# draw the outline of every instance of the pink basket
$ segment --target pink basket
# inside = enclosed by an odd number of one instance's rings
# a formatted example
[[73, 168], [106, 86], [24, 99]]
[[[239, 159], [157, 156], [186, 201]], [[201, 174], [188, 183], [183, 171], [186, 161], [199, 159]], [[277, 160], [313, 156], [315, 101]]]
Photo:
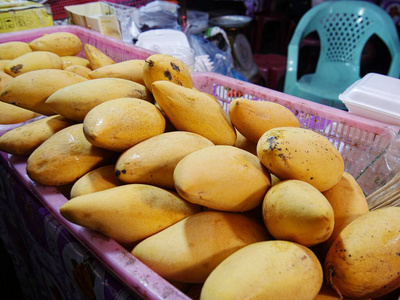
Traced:
[[[256, 85], [214, 73], [199, 73], [192, 73], [195, 88], [216, 96], [227, 112], [230, 101], [237, 97], [243, 97], [253, 100], [271, 101], [284, 105], [293, 111], [300, 121], [302, 127], [311, 129], [324, 135], [338, 148], [346, 163], [346, 170], [356, 177], [364, 167], [356, 164], [365, 151], [373, 146], [378, 156], [389, 145], [391, 136], [389, 133], [392, 129], [390, 125], [351, 114], [344, 111], [312, 102]], [[33, 192], [64, 226], [96, 256], [110, 270], [130, 289], [145, 299], [189, 299], [189, 297], [176, 288], [134, 257], [124, 248], [113, 240], [106, 238], [102, 235], [66, 221], [59, 213], [59, 209], [68, 199], [56, 188], [39, 186], [30, 180], [26, 174], [26, 159], [10, 156], [10, 163], [16, 173]], [[122, 42], [78, 26], [57, 26], [0, 35], [0, 42], [15, 41], [29, 41], [46, 33], [67, 31], [78, 35], [84, 43], [92, 44], [109, 55], [117, 62], [129, 59], [148, 57], [152, 53], [147, 50]], [[8, 126], [0, 126], [0, 135], [10, 129], [20, 125], [15, 124]], [[372, 162], [365, 160], [365, 168]]]

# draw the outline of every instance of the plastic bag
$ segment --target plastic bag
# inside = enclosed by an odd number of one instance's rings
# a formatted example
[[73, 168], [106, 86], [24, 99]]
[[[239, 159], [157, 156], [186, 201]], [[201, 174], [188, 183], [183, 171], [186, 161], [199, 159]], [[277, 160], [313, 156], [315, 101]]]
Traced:
[[180, 28], [178, 21], [178, 13], [179, 5], [166, 1], [156, 1], [158, 0], [150, 2], [144, 6], [143, 6], [138, 9], [138, 13], [135, 18], [135, 24], [142, 32], [151, 29], [174, 29], [179, 30]]

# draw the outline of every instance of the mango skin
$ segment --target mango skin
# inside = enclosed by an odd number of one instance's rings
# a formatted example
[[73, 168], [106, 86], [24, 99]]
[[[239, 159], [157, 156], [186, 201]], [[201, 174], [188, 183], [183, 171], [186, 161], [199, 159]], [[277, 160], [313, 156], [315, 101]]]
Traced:
[[151, 137], [161, 134], [165, 131], [165, 119], [161, 112], [151, 103], [141, 99], [135, 98], [118, 98], [107, 101], [96, 106], [89, 111], [85, 117], [83, 123], [83, 128], [85, 136], [93, 145], [110, 150], [118, 152], [122, 152], [135, 145]]
[[204, 284], [201, 291], [200, 300], [214, 300], [224, 299], [228, 300], [255, 299], [314, 299], [318, 293], [323, 282], [323, 274], [321, 265], [312, 251], [306, 247], [293, 242], [276, 240], [271, 240], [250, 244], [240, 249], [229, 256], [217, 266], [207, 279]]
[[97, 69], [104, 66], [114, 64], [115, 62], [114, 60], [102, 51], [96, 47], [90, 44], [86, 43], [84, 46], [84, 51], [87, 58], [90, 63], [90, 67], [93, 71]]
[[377, 209], [360, 216], [355, 219], [343, 229], [333, 243], [326, 256], [324, 266], [324, 271], [326, 280], [339, 295], [351, 298], [376, 298], [387, 294], [400, 287], [400, 242], [400, 207], [387, 207]]
[[271, 185], [270, 175], [267, 169], [264, 167], [256, 156], [244, 150], [231, 146], [215, 145], [217, 146], [204, 148], [187, 155], [178, 163], [174, 171], [174, 177], [175, 187], [178, 193], [184, 198], [193, 203], [200, 204], [212, 209], [234, 212], [242, 212], [250, 210], [262, 203], [264, 197]]
[[14, 104], [20, 107], [31, 110], [44, 115], [54, 115], [56, 114], [52, 108], [45, 101], [55, 92], [64, 87], [86, 81], [87, 79], [79, 75], [60, 69], [44, 69], [42, 70], [35, 70], [15, 77], [0, 91], [0, 100], [7, 103]]
[[27, 53], [32, 52], [32, 50], [29, 45], [28, 43], [20, 41], [12, 41], [8, 42], [0, 43], [0, 60], [11, 60], [20, 56]]
[[263, 134], [257, 144], [257, 154], [263, 164], [269, 169], [271, 173], [277, 176], [280, 180], [291, 179], [301, 180], [309, 183], [322, 192], [327, 190], [339, 182], [344, 172], [344, 160], [340, 153], [326, 137], [309, 129], [290, 127], [278, 127], [269, 130]]
[[47, 98], [46, 103], [55, 112], [65, 117], [82, 123], [86, 115], [90, 110], [99, 104], [113, 99], [129, 97], [132, 98], [137, 98], [152, 102], [152, 95], [145, 86], [128, 80], [117, 78], [101, 78], [97, 79], [92, 79], [60, 89]]
[[300, 123], [294, 113], [284, 106], [275, 102], [250, 100], [245, 98], [236, 98], [228, 106], [230, 116], [232, 123], [246, 138], [255, 143], [257, 143], [260, 138], [267, 130], [278, 127], [300, 127]]
[[111, 164], [97, 168], [87, 173], [80, 178], [72, 185], [70, 193], [70, 198], [73, 198], [95, 192], [104, 190], [118, 186], [124, 183], [118, 179], [115, 174], [115, 165]]
[[271, 235], [280, 240], [289, 240], [303, 245], [309, 247], [326, 241], [330, 236], [334, 228], [334, 212], [331, 205], [321, 192], [311, 185], [305, 182], [297, 180], [286, 180], [278, 183], [271, 187], [266, 194], [264, 199], [262, 208], [264, 223]]
[[180, 60], [171, 55], [163, 54], [155, 54], [150, 56], [145, 60], [145, 64], [143, 66], [143, 79], [145, 84], [148, 89], [152, 92], [152, 84], [157, 81], [167, 81], [184, 87], [191, 88], [193, 87], [193, 83], [190, 71], [184, 63]]
[[152, 90], [155, 100], [165, 114], [177, 130], [193, 132], [202, 135], [211, 141], [216, 145], [234, 145], [236, 141], [236, 132], [234, 127], [230, 121], [228, 114], [224, 111], [222, 106], [215, 98], [208, 94], [195, 89], [181, 86], [168, 81], [161, 80], [152, 83]]
[[133, 60], [128, 60], [121, 62], [101, 67], [94, 70], [89, 73], [89, 77], [92, 79], [109, 77], [107, 78], [120, 78], [130, 80], [136, 82], [140, 84], [145, 85], [143, 78], [143, 68], [146, 61], [139, 59], [131, 59]]
[[22, 108], [18, 106], [1, 101], [0, 102], [0, 124], [4, 125], [11, 124], [15, 124], [30, 120], [36, 117], [40, 116], [41, 115], [37, 113], [27, 109]]
[[47, 139], [57, 132], [76, 123], [57, 115], [42, 118], [20, 126], [13, 129], [0, 136], [0, 150], [15, 155], [24, 156], [28, 156]]
[[13, 59], [4, 66], [3, 70], [8, 74], [14, 77], [18, 76], [25, 73], [35, 70], [48, 69], [62, 69], [63, 62], [59, 55], [52, 52], [46, 51], [32, 51], [17, 57]]
[[154, 186], [138, 184], [127, 184], [73, 198], [61, 206], [60, 211], [61, 215], [71, 222], [96, 231], [101, 232], [107, 236], [125, 245], [130, 245], [162, 230], [191, 215], [200, 212], [201, 206], [191, 204], [184, 200], [174, 193]]
[[189, 217], [144, 240], [135, 246], [131, 252], [136, 257], [160, 275], [169, 280], [191, 283], [200, 283], [204, 282], [213, 269], [227, 257], [239, 249], [249, 244], [269, 239], [268, 233], [262, 224], [243, 214], [213, 211], [203, 211]]
[[60, 56], [73, 56], [78, 54], [82, 49], [82, 42], [78, 36], [72, 33], [68, 32], [53, 32], [55, 33], [46, 34], [31, 41], [29, 45], [33, 51], [49, 51], [54, 53]]
[[332, 233], [328, 240], [325, 241], [319, 245], [314, 249], [319, 257], [323, 260], [332, 244], [336, 238], [344, 228], [356, 218], [369, 212], [369, 206], [365, 196], [361, 188], [355, 179], [351, 174], [344, 172], [342, 177], [338, 183], [330, 189], [324, 192], [323, 193], [333, 208], [334, 214], [335, 225]]
[[83, 133], [83, 124], [79, 123], [63, 129], [54, 134], [33, 151], [33, 153], [28, 157], [26, 167], [27, 175], [35, 182], [42, 185], [57, 186], [71, 184], [88, 172], [113, 159], [114, 153], [110, 151], [93, 146], [85, 137]]
[[202, 136], [194, 133], [181, 131], [172, 131], [155, 136], [141, 142], [128, 149], [119, 156], [115, 167], [115, 171], [119, 179], [126, 183], [142, 183], [149, 184], [172, 190], [175, 190], [173, 175], [175, 168], [179, 161], [187, 155], [193, 152], [206, 147], [215, 146], [212, 142]]

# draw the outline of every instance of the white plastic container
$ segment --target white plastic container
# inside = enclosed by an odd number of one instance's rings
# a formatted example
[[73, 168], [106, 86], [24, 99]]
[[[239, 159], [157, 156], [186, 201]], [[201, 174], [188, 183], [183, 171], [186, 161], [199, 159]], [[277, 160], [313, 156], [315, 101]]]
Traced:
[[400, 79], [394, 78], [389, 76], [373, 73], [369, 73], [361, 79], [357, 81], [347, 88], [343, 93], [339, 95], [339, 98], [345, 105], [351, 114], [352, 113], [376, 120], [395, 125], [400, 126]]

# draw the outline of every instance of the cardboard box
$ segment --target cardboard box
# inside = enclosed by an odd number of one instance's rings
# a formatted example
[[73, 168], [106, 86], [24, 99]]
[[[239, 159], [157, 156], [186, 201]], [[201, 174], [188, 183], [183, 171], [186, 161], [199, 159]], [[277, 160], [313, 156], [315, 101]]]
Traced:
[[94, 30], [108, 36], [118, 39], [122, 40], [122, 35], [119, 21], [114, 12], [114, 7], [104, 2], [92, 2], [94, 3], [89, 3], [77, 5], [70, 5], [64, 7], [67, 13], [68, 19], [70, 24], [81, 26]]
[[45, 5], [33, 2], [27, 1], [22, 2], [16, 2], [0, 3], [0, 34], [3, 33], [32, 29], [44, 27], [53, 26], [53, 19], [49, 7]]

